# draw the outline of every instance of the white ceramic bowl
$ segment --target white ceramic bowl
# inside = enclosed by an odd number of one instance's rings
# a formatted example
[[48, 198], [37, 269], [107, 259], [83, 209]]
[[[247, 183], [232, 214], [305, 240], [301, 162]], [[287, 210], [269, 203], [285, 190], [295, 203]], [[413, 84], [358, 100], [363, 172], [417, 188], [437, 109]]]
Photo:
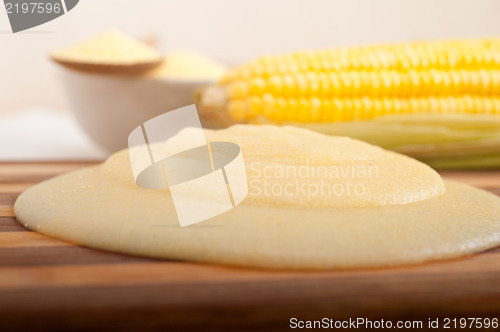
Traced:
[[208, 80], [194, 80], [164, 79], [140, 77], [97, 74], [77, 71], [59, 66], [57, 73], [61, 80], [70, 107], [78, 122], [91, 139], [109, 152], [114, 152], [128, 146], [128, 136], [131, 131], [145, 121], [171, 110], [194, 103], [194, 94], [197, 89], [212, 82]]

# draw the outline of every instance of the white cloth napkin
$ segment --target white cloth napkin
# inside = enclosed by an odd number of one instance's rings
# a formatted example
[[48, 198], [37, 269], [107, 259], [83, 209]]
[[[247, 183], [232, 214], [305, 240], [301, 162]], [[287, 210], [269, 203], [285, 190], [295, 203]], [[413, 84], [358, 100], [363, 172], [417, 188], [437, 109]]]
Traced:
[[0, 116], [0, 161], [39, 161], [62, 160], [100, 160], [109, 155], [89, 139], [75, 121], [70, 113], [51, 110], [44, 108], [31, 108], [26, 110], [10, 113]]

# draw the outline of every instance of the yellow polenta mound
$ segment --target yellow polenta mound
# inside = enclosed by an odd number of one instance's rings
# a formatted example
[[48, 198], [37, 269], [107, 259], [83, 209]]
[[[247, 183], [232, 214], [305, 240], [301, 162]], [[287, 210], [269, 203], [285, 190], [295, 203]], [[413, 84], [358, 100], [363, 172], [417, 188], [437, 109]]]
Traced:
[[162, 59], [160, 54], [151, 47], [119, 32], [112, 30], [73, 46], [53, 52], [50, 57], [55, 61], [68, 67], [90, 71], [124, 71], [131, 70], [143, 71], [154, 67], [161, 63]]
[[[292, 127], [238, 125], [224, 130], [206, 132], [208, 141], [229, 141], [239, 145], [244, 158], [249, 188], [248, 196], [240, 205], [225, 213], [206, 221], [183, 228], [179, 226], [169, 190], [141, 189], [135, 185], [130, 166], [128, 151], [124, 150], [113, 155], [105, 163], [51, 179], [29, 189], [20, 196], [15, 205], [16, 216], [26, 227], [54, 237], [97, 248], [144, 256], [253, 267], [299, 269], [330, 269], [393, 266], [457, 257], [491, 248], [500, 244], [500, 199], [492, 194], [458, 183], [441, 179], [435, 171], [416, 160], [349, 138], [328, 136]], [[152, 149], [170, 149], [172, 141], [177, 149], [192, 136], [188, 128], [166, 144], [153, 144]]]

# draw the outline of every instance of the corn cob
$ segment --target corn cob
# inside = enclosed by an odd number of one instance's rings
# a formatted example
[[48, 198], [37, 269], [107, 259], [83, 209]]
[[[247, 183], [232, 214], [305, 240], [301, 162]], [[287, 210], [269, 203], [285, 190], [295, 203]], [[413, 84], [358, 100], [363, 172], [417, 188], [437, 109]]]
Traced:
[[230, 71], [217, 85], [206, 89], [201, 98], [201, 108], [229, 122], [259, 122], [263, 120], [273, 122], [296, 122], [305, 123], [368, 120], [385, 115], [425, 113], [447, 113], [500, 114], [500, 39], [488, 40], [477, 40], [424, 42], [358, 47], [263, 57]]
[[358, 47], [263, 57], [228, 72], [218, 84], [205, 88], [200, 97], [201, 114], [207, 124], [218, 126], [240, 122], [286, 124], [301, 126], [323, 133], [353, 137], [418, 158], [436, 167], [455, 168], [500, 168], [500, 60], [500, 39], [488, 40], [475, 40], [424, 42]]

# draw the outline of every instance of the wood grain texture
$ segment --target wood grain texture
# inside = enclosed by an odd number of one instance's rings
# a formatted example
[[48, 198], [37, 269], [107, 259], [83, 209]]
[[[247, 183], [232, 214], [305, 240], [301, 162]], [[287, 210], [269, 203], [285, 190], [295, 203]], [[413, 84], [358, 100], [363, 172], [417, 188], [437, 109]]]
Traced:
[[[396, 268], [365, 270], [308, 272], [246, 269], [135, 257], [81, 247], [46, 237], [27, 230], [16, 221], [12, 212], [12, 206], [18, 194], [35, 183], [64, 172], [74, 170], [93, 163], [66, 162], [62, 163], [0, 163], [0, 331], [59, 331], [78, 330], [107, 331], [111, 330], [204, 331], [224, 330], [231, 331], [259, 330], [264, 331], [288, 330], [290, 317], [302, 319], [320, 319], [324, 317], [343, 319], [362, 317], [397, 321], [403, 319], [427, 321], [430, 317], [500, 317], [500, 247], [480, 254], [453, 260]], [[500, 195], [500, 172], [443, 172], [443, 176], [472, 184]]]
[[11, 205], [0, 205], [0, 216], [3, 217], [14, 217], [15, 215], [13, 210], [13, 206]]
[[0, 232], [10, 232], [14, 231], [17, 232], [26, 231], [30, 231], [27, 229], [18, 222], [15, 217], [0, 217]]
[[39, 234], [35, 232], [5, 232], [0, 234], [0, 250], [4, 248], [15, 248], [38, 247], [48, 247], [67, 246], [72, 244], [58, 240]]
[[11, 195], [14, 194], [18, 194], [22, 192], [32, 186], [36, 184], [38, 182], [34, 182], [18, 183], [15, 182], [11, 183], [7, 182], [2, 184], [0, 187], [0, 194], [7, 194]]

